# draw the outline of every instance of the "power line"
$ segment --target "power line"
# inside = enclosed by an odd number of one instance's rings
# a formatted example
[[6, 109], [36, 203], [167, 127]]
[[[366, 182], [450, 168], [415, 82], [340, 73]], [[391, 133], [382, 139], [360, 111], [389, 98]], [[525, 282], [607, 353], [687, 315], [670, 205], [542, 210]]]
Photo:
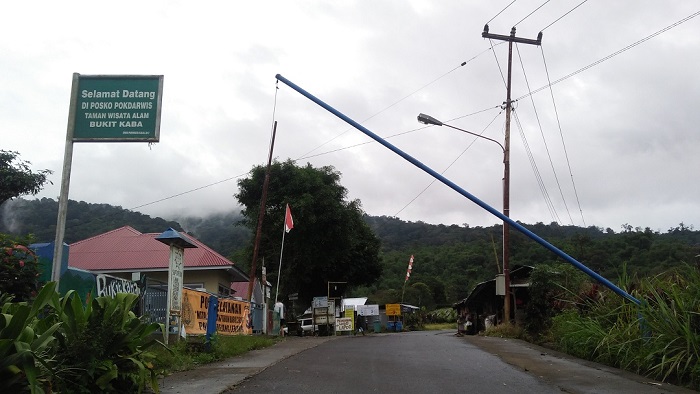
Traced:
[[541, 192], [542, 194], [551, 216], [556, 222], [561, 223], [555, 208], [544, 184], [544, 182], [538, 168], [535, 160], [524, 133], [524, 131], [517, 112], [513, 111], [515, 121], [517, 126], [526, 152], [534, 174]]
[[[586, 226], [586, 224], [577, 190], [568, 154], [564, 140], [563, 133], [559, 116], [553, 92], [553, 90], [550, 83], [550, 93], [559, 131], [567, 165], [573, 188], [576, 200], [584, 227]], [[542, 46], [541, 49], [544, 67], [545, 67], [545, 72], [549, 83], [549, 74]], [[567, 211], [568, 213], [568, 206]]]
[[560, 20], [579, 7], [588, 1], [589, 0], [585, 0], [564, 14], [548, 25], [544, 28], [540, 30], [542, 32]]
[[[474, 60], [488, 51], [492, 51], [495, 46], [500, 44], [493, 45], [448, 71], [424, 85], [378, 112], [362, 121], [362, 124], [394, 106], [420, 91], [431, 85]], [[251, 171], [232, 177], [205, 185], [153, 201], [131, 208], [129, 210], [134, 210], [172, 199], [222, 183], [248, 175]], [[365, 144], [365, 142], [348, 147], [341, 148], [315, 155], [309, 155], [314, 151], [338, 138], [352, 129], [350, 128], [313, 149], [294, 161], [295, 162], [302, 159], [324, 155], [330, 153], [348, 149]], [[278, 80], [275, 83], [275, 90], [273, 110], [273, 124], [275, 116], [277, 102], [278, 86]], [[412, 132], [419, 129], [416, 129], [394, 135], [396, 136]], [[491, 107], [486, 109], [475, 112], [474, 114], [486, 111], [495, 108]], [[458, 119], [471, 115], [465, 115], [454, 119]]]
[[485, 23], [489, 24], [492, 21], [508, 8], [514, 3], [515, 3], [516, 0], [513, 0], [512, 2], [507, 5], [499, 12], [487, 22]]
[[[507, 83], [503, 73], [503, 71], [498, 60], [498, 58], [496, 55], [494, 50], [494, 58], [497, 64], [499, 71], [501, 77], [505, 87], [507, 88]], [[489, 42], [493, 42], [492, 39], [489, 39]], [[504, 40], [503, 44], [505, 42]], [[492, 45], [493, 48], [493, 43]]]
[[682, 24], [700, 15], [700, 11], [697, 12], [674, 23], [633, 43], [609, 55], [590, 64], [552, 82], [551, 82], [546, 85], [532, 91], [514, 100], [516, 101], [534, 94], [565, 80], [602, 63], [636, 46], [649, 40], [654, 37]]
[[[494, 47], [502, 43], [498, 43], [489, 47], [471, 58], [461, 63], [457, 66], [408, 94], [402, 98], [376, 113], [361, 121], [358, 123], [362, 124], [377, 116], [424, 89], [450, 74], [461, 67], [466, 65], [480, 56], [489, 51], [493, 50]], [[311, 150], [303, 154], [298, 160], [304, 157], [313, 157], [308, 155], [320, 148], [326, 145], [350, 131], [354, 128], [347, 128], [347, 129]]]
[[[438, 180], [434, 178], [434, 179], [413, 198], [405, 205], [398, 211], [393, 215], [395, 217], [409, 206], [416, 200]], [[455, 164], [457, 160], [461, 158], [466, 152], [476, 141], [479, 137], [475, 137], [464, 150], [440, 173], [442, 175]], [[502, 111], [500, 111], [482, 130], [482, 131], [479, 135], [483, 134], [488, 127], [501, 115]], [[422, 128], [432, 127], [434, 126], [426, 126]]]
[[[185, 195], [197, 191], [242, 177], [251, 174], [252, 170], [247, 172], [218, 181], [192, 189], [166, 197], [131, 208], [128, 210], [134, 210]], [[333, 153], [372, 143], [377, 141], [368, 141], [363, 143], [360, 143], [324, 152], [314, 155], [304, 156], [294, 160], [294, 162], [301, 160]], [[464, 118], [498, 108], [499, 106], [490, 107], [451, 119], [450, 121]], [[383, 138], [388, 139], [407, 134], [427, 128], [426, 126], [398, 133]]]
[[545, 5], [552, 0], [548, 0], [546, 1], [534, 10], [529, 14], [523, 18], [518, 22], [515, 24], [513, 25], [516, 26], [525, 20], [541, 8]]
[[[303, 156], [298, 158], [294, 160], [295, 162], [301, 160], [316, 157], [349, 149], [377, 142], [373, 140], [363, 142], [339, 148], [312, 155]], [[458, 117], [447, 120], [446, 122], [450, 122], [461, 119], [481, 113], [495, 109], [500, 108], [500, 106], [495, 106], [476, 111], [466, 115], [462, 115]], [[409, 134], [418, 131], [426, 129], [429, 126], [427, 126], [417, 128], [383, 137], [385, 139], [389, 139], [403, 135]]]
[[166, 197], [147, 203], [128, 209], [133, 210], [151, 205], [178, 197], [197, 191], [226, 182], [227, 182], [240, 177], [245, 176], [251, 173], [249, 170], [248, 172], [232, 177], [202, 186], [179, 193]]
[[[429, 86], [453, 72], [459, 68], [469, 63], [465, 61], [458, 66], [457, 66], [426, 84], [412, 92], [395, 102], [391, 104], [385, 108], [358, 123], [362, 124], [391, 108], [413, 95]], [[311, 150], [302, 155], [302, 157], [306, 156], [310, 154], [320, 148], [326, 145], [350, 131], [354, 128], [348, 128], [339, 134]]]
[[[534, 99], [530, 96], [533, 109], [540, 132], [544, 145], [545, 149], [555, 180], [558, 189], [566, 211], [572, 224], [573, 224], [573, 220], [569, 211], [558, 177], [552, 158], [546, 139], [544, 134], [543, 129], [535, 104]], [[528, 80], [520, 52], [518, 46], [516, 46], [516, 50], [519, 58], [525, 81], [528, 90], [530, 90], [529, 80]]]
[[[700, 15], [700, 10], [660, 30], [601, 59], [569, 74], [517, 98], [513, 101], [517, 101], [537, 93], [556, 84], [574, 76], [630, 49], [646, 41], [686, 22]], [[161, 202], [200, 190], [250, 174], [250, 170], [248, 172], [218, 181], [180, 193], [134, 207], [129, 210], [133, 210]], [[371, 117], [367, 118], [365, 121], [388, 109], [435, 82], [444, 77], [486, 52], [493, 49], [498, 43], [483, 51], [479, 54], [449, 71], [386, 108]], [[554, 22], [547, 26], [543, 30], [550, 26], [584, 3], [584, 1], [565, 14]], [[488, 22], [490, 22], [516, 1], [514, 0], [493, 18]], [[496, 57], [496, 60], [503, 79], [503, 73]], [[347, 147], [336, 150], [327, 152], [328, 153], [351, 148]], [[319, 146], [323, 146], [334, 139], [339, 137], [340, 135]], [[313, 150], [307, 153], [313, 152]]]

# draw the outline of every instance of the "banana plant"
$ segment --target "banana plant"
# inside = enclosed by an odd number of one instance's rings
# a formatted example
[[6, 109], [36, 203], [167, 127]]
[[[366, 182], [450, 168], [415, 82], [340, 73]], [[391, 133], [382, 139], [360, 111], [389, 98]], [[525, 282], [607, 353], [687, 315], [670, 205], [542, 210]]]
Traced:
[[60, 326], [60, 323], [38, 318], [40, 314], [55, 295], [55, 283], [49, 282], [39, 293], [37, 297], [31, 305], [25, 302], [12, 304], [10, 295], [0, 295], [0, 302], [2, 313], [0, 319], [0, 392], [22, 391], [28, 386], [31, 393], [44, 393], [46, 387], [50, 387], [50, 383], [54, 367], [52, 346], [55, 339], [54, 334]]
[[134, 314], [133, 309], [138, 299], [137, 295], [120, 293], [113, 297], [98, 297], [84, 305], [76, 293], [70, 292], [54, 305], [62, 325], [56, 334], [58, 341], [57, 358], [61, 367], [57, 372], [56, 384], [63, 392], [109, 392], [142, 391], [147, 383], [153, 391], [158, 392], [157, 372], [152, 363], [155, 355], [147, 350], [152, 346], [163, 345], [153, 334], [162, 327], [157, 323], [145, 324]]

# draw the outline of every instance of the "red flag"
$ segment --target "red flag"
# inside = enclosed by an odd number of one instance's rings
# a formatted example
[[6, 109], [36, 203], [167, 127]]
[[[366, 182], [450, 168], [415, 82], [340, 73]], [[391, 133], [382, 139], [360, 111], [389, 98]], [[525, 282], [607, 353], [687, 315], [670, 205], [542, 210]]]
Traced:
[[286, 205], [285, 222], [284, 227], [286, 232], [288, 233], [294, 226], [290, 208], [288, 204]]
[[405, 282], [406, 281], [408, 281], [412, 269], [412, 265], [414, 260], [414, 256], [412, 254], [409, 261]]

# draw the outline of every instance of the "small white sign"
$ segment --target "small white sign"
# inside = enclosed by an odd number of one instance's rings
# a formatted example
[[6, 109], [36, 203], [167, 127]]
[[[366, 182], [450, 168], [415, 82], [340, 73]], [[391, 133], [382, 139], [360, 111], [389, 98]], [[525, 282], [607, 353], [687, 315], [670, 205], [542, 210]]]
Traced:
[[358, 305], [357, 307], [357, 311], [358, 315], [363, 316], [379, 316], [379, 305]]
[[313, 300], [312, 304], [313, 308], [324, 308], [328, 307], [328, 298], [329, 297], [326, 296], [322, 297], [314, 297]]

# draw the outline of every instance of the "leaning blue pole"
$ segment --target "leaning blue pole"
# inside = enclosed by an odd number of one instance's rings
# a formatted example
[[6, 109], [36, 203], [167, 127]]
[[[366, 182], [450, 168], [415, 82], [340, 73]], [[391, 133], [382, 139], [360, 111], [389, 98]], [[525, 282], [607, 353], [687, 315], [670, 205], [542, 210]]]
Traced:
[[565, 260], [594, 279], [607, 287], [617, 294], [639, 305], [640, 301], [617, 286], [608, 280], [587, 267], [515, 221], [479, 199], [440, 174], [430, 168], [353, 120], [303, 89], [279, 74], [277, 74], [276, 79], [282, 82], [312, 101], [362, 132], [414, 165], [432, 176], [492, 214], [533, 240]]

